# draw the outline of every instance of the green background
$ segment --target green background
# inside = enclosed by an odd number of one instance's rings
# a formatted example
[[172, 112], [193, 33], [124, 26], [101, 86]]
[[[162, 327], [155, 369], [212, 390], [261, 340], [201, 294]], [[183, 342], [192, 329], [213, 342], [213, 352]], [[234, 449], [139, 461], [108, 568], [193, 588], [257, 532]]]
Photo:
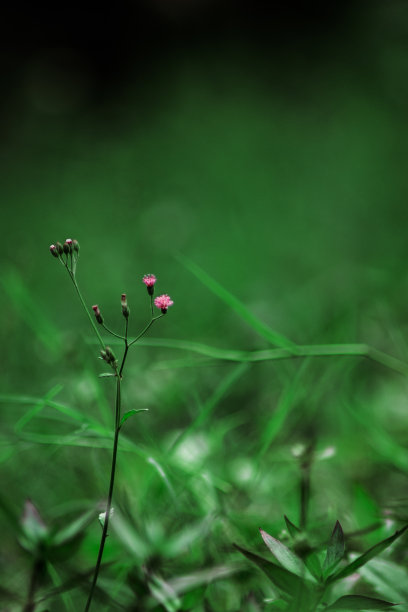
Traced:
[[[26, 423], [20, 419], [51, 390], [55, 401], [97, 421], [109, 431], [112, 424], [113, 384], [96, 376], [104, 370], [89, 325], [63, 268], [49, 255], [48, 245], [71, 236], [82, 245], [77, 277], [88, 305], [98, 303], [110, 327], [121, 327], [120, 294], [127, 291], [133, 334], [148, 321], [149, 303], [141, 278], [145, 273], [156, 273], [158, 293], [169, 293], [175, 302], [168, 315], [154, 326], [148, 338], [198, 342], [222, 349], [252, 350], [270, 348], [270, 344], [190, 271], [183, 257], [196, 263], [245, 305], [258, 319], [298, 344], [366, 343], [407, 362], [407, 197], [408, 11], [404, 2], [359, 4], [336, 29], [293, 32], [272, 46], [234, 30], [217, 39], [170, 45], [150, 61], [143, 75], [133, 70], [97, 104], [93, 75], [75, 51], [38, 52], [20, 65], [4, 105], [5, 122], [2, 161], [0, 337], [2, 349], [0, 462], [2, 490], [2, 585], [14, 593], [26, 591], [31, 560], [19, 547], [12, 520], [21, 514], [25, 499], [30, 498], [48, 523], [59, 525], [97, 504], [106, 495], [111, 441], [88, 433], [87, 427], [48, 405]], [[112, 595], [108, 578], [118, 586], [117, 600], [130, 605], [127, 581], [134, 571], [133, 584], [143, 584], [142, 563], [150, 563], [165, 580], [239, 561], [231, 542], [264, 552], [257, 531], [260, 525], [277, 537], [284, 527], [283, 513], [298, 523], [300, 470], [296, 452], [314, 442], [316, 450], [309, 515], [311, 533], [321, 543], [326, 541], [337, 518], [349, 533], [388, 517], [389, 525], [354, 542], [350, 549], [359, 551], [395, 530], [407, 516], [407, 378], [363, 358], [337, 357], [243, 365], [214, 360], [157, 342], [157, 346], [137, 345], [130, 356], [124, 383], [124, 408], [149, 408], [126, 424], [127, 447], [121, 448], [114, 505], [120, 519], [107, 543], [106, 560], [114, 563], [100, 583]], [[204, 599], [213, 610], [261, 610], [263, 598], [272, 596], [268, 582], [244, 563], [246, 575], [204, 584], [182, 603], [184, 609], [203, 610]], [[78, 580], [64, 606], [81, 606], [88, 587], [77, 575], [93, 565], [101, 528], [93, 522], [74, 558], [55, 564], [59, 580]], [[377, 594], [396, 602], [408, 599], [405, 549], [386, 562], [391, 577], [382, 590], [367, 575], [355, 592]], [[188, 430], [177, 451], [170, 451], [176, 437]], [[66, 609], [57, 597], [49, 610]], [[149, 599], [145, 609], [156, 609]]]

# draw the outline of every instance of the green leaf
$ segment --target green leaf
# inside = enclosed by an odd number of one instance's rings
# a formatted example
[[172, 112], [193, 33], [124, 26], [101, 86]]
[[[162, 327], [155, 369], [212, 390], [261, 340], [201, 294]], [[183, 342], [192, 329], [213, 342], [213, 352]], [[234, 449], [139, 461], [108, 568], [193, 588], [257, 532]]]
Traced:
[[330, 583], [346, 577], [356, 572], [356, 570], [375, 557], [388, 547], [408, 529], [408, 524], [403, 529], [396, 531], [393, 535], [377, 544], [356, 559], [351, 563], [328, 578], [327, 583]]
[[292, 523], [286, 515], [284, 515], [285, 522], [288, 530], [291, 536], [294, 537], [299, 534], [301, 533], [301, 531], [297, 526]]
[[234, 543], [235, 548], [240, 552], [248, 559], [260, 568], [277, 588], [289, 595], [293, 597], [298, 590], [302, 588], [303, 582], [297, 575], [278, 565], [244, 549]]
[[318, 554], [314, 551], [310, 551], [303, 560], [306, 566], [315, 579], [321, 581], [322, 569]]
[[304, 576], [306, 568], [299, 558], [288, 548], [282, 543], [260, 528], [261, 535], [266, 545], [282, 566], [291, 572], [300, 576]]
[[112, 373], [108, 373], [107, 372], [99, 374], [100, 379], [101, 378], [116, 377], [116, 374]]
[[338, 520], [333, 530], [327, 549], [326, 557], [323, 566], [323, 573], [325, 577], [336, 567], [344, 555], [345, 547], [345, 543], [344, 534], [341, 526]]
[[209, 275], [200, 267], [192, 261], [186, 257], [180, 255], [176, 258], [205, 285], [209, 289], [231, 308], [257, 332], [275, 346], [286, 349], [296, 355], [296, 344], [274, 330], [261, 321], [250, 312], [245, 305]]
[[385, 610], [399, 604], [390, 603], [386, 601], [369, 597], [354, 595], [348, 595], [340, 598], [326, 609], [327, 611], [332, 610]]
[[129, 418], [137, 413], [144, 411], [148, 411], [148, 409], [132, 409], [124, 414], [121, 419], [119, 426], [120, 429], [122, 426]]

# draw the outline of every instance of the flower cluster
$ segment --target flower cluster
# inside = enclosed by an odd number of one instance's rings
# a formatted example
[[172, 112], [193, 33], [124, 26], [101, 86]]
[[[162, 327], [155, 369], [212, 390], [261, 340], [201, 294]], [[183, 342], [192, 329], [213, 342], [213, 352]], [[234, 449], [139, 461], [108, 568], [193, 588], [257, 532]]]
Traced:
[[56, 242], [56, 244], [52, 244], [49, 248], [52, 255], [57, 258], [61, 257], [64, 253], [65, 255], [74, 254], [79, 254], [80, 247], [78, 241], [67, 238], [64, 244], [59, 243], [61, 242]]

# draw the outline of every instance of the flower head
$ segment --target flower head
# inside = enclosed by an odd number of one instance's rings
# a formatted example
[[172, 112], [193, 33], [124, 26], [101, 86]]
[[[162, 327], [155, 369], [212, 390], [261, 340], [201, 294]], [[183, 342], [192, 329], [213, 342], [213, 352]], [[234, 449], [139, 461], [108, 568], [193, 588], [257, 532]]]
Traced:
[[58, 250], [56, 246], [57, 245], [51, 244], [49, 248], [52, 255], [57, 258], [59, 255]]
[[155, 275], [151, 274], [148, 274], [143, 276], [143, 283], [148, 287], [154, 286], [154, 283], [155, 285], [157, 279], [156, 279]]
[[155, 275], [151, 274], [146, 274], [148, 275], [144, 275], [143, 279], [142, 279], [144, 284], [145, 284], [149, 295], [152, 296], [154, 293], [154, 286], [156, 282], [157, 279], [156, 279]]
[[167, 311], [168, 307], [172, 306], [174, 304], [173, 300], [171, 300], [170, 296], [166, 294], [162, 294], [164, 295], [159, 296], [154, 300], [155, 306], [161, 310], [164, 315]]

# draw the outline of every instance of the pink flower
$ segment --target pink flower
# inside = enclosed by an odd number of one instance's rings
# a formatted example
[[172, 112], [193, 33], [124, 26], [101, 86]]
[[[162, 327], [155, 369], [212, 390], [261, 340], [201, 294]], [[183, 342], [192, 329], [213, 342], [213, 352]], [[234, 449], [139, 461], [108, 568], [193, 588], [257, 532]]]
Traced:
[[164, 295], [159, 296], [154, 300], [155, 306], [161, 310], [164, 315], [167, 311], [168, 307], [172, 306], [174, 304], [173, 300], [171, 300], [170, 296], [166, 294], [162, 294]]
[[146, 286], [147, 287], [152, 287], [154, 286], [156, 282], [156, 278], [155, 275], [151, 274], [149, 274], [143, 276], [143, 282]]

